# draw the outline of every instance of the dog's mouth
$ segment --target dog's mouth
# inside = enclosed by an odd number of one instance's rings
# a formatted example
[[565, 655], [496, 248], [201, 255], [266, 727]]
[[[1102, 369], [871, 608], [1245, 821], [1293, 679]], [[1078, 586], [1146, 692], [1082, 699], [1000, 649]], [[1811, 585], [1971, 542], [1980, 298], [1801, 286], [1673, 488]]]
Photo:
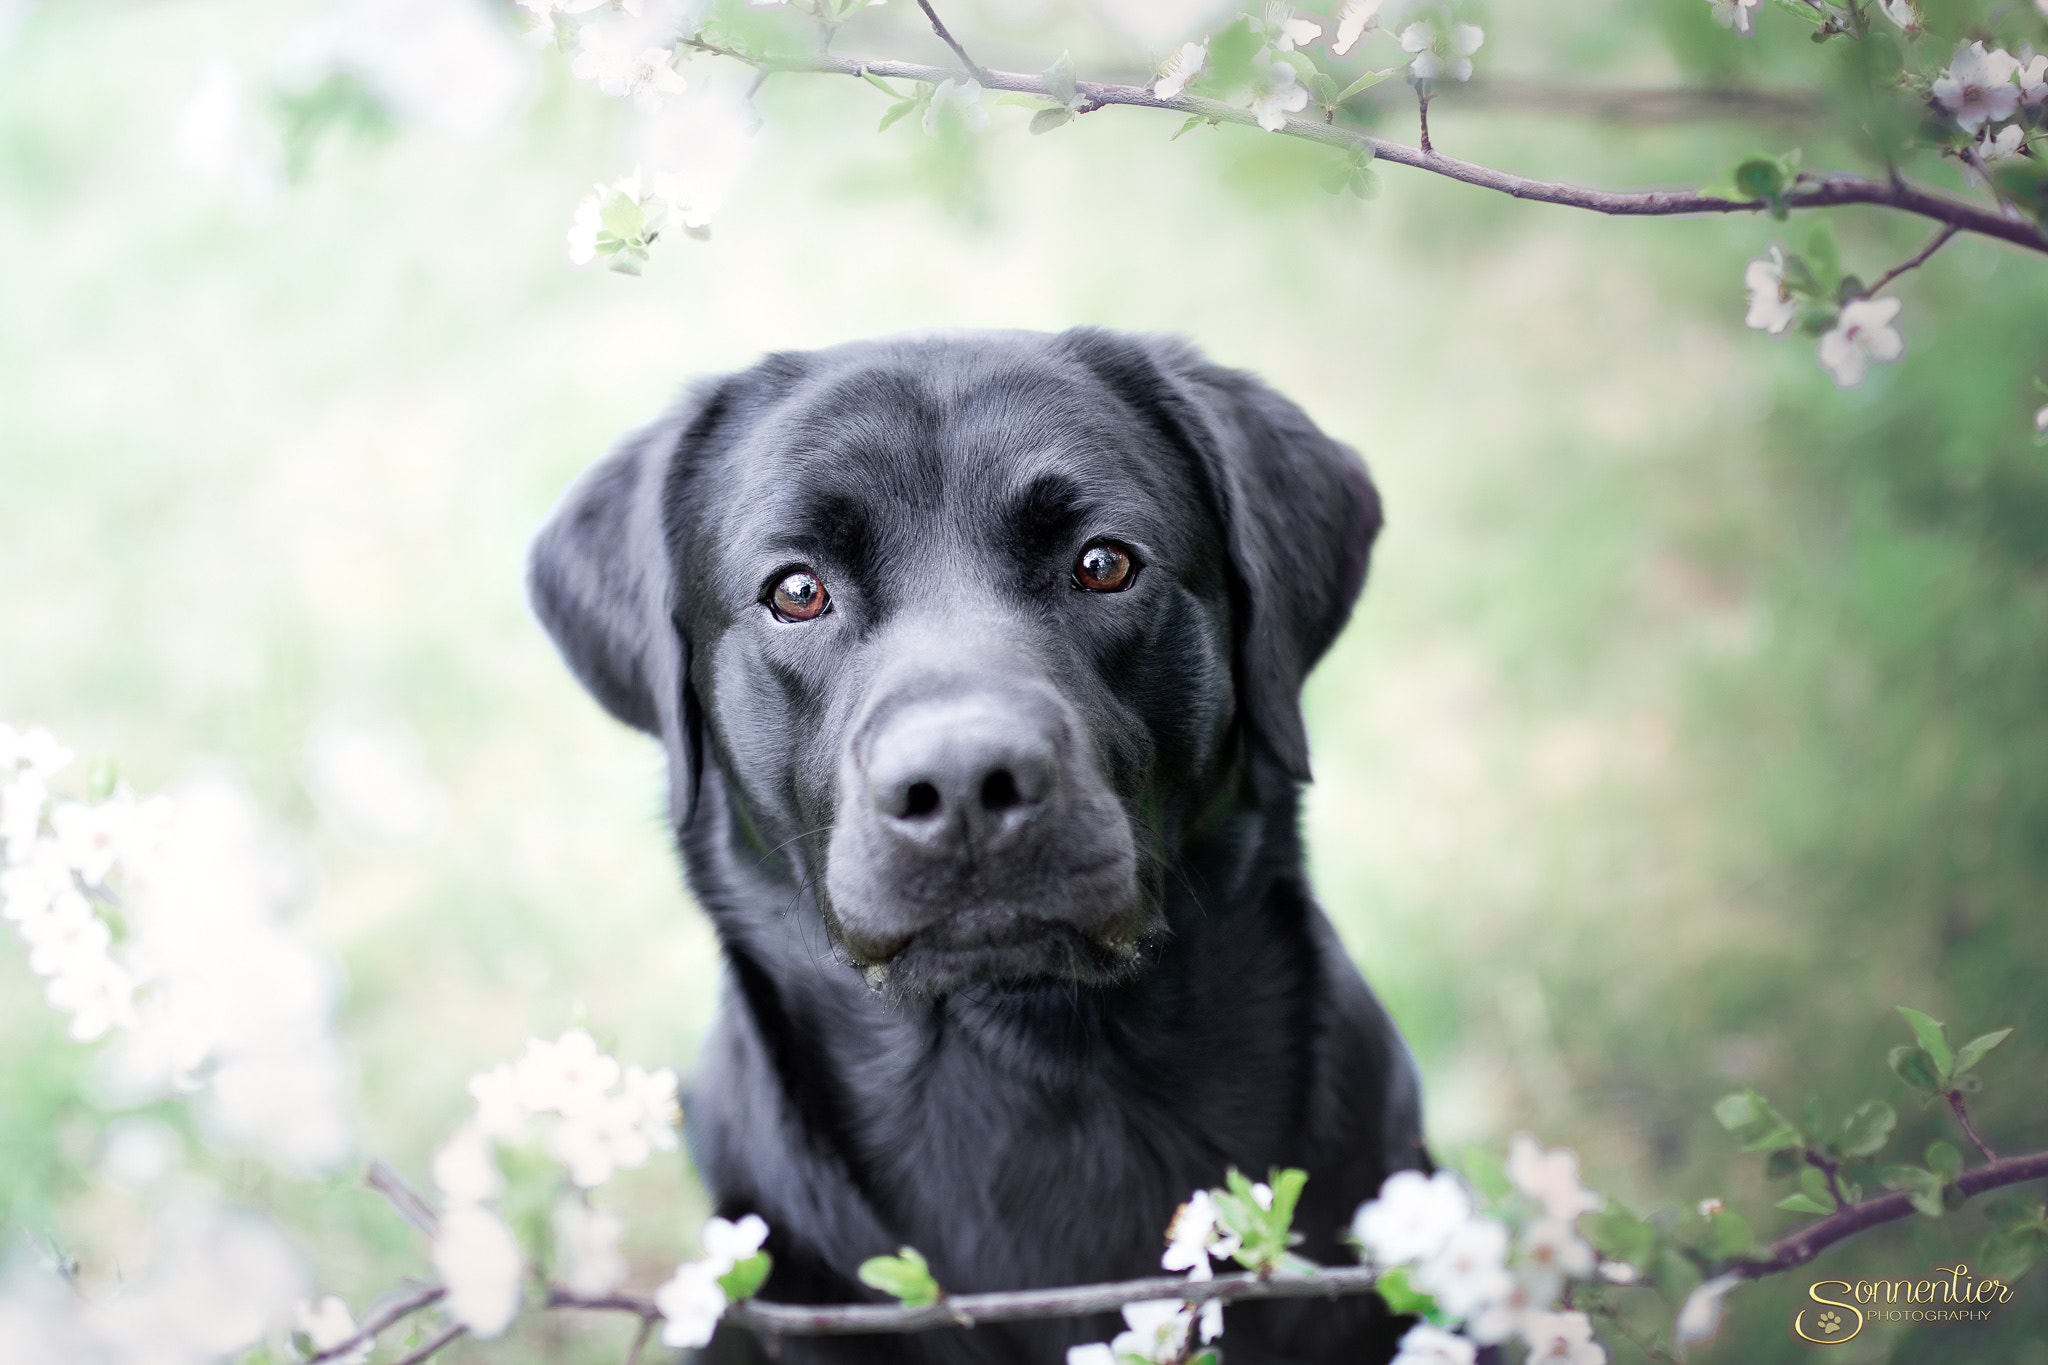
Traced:
[[968, 911], [924, 928], [885, 954], [865, 955], [852, 961], [872, 988], [887, 999], [898, 1000], [949, 994], [973, 985], [1018, 986], [1054, 981], [1094, 985], [1107, 984], [1130, 977], [1140, 966], [1151, 935], [1145, 931], [1151, 917], [1136, 905], [1113, 917], [1119, 931], [1106, 935], [1087, 933], [1068, 921], [1011, 915], [985, 916]]

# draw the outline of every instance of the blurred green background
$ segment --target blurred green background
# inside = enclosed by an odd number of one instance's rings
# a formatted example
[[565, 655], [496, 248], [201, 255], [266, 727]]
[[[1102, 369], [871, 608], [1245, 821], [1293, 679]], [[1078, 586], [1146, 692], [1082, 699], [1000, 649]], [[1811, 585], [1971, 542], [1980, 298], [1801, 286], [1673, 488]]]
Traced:
[[[1755, 1084], [1787, 1107], [1891, 1099], [1909, 1155], [1946, 1132], [1885, 1071], [1905, 1001], [1973, 1033], [2016, 1022], [2021, 1039], [1988, 1063], [1981, 1125], [2008, 1150], [2048, 1146], [2039, 1080], [2048, 1051], [2048, 457], [2029, 442], [2030, 379], [2048, 360], [2048, 262], [1966, 239], [1899, 284], [1909, 355], [1838, 394], [1803, 341], [1743, 329], [1743, 262], [1806, 228], [1763, 221], [1620, 221], [1513, 201], [1389, 166], [1371, 203], [1322, 192], [1328, 153], [1239, 128], [1169, 139], [1178, 119], [1114, 110], [1036, 138], [1013, 108], [971, 146], [875, 126], [882, 98], [851, 81], [779, 76], [762, 93], [765, 124], [708, 242], [662, 243], [644, 280], [566, 269], [561, 237], [580, 194], [631, 167], [632, 111], [536, 56], [532, 102], [487, 138], [334, 131], [268, 209], [240, 211], [179, 164], [173, 134], [207, 60], [223, 54], [259, 73], [311, 0], [60, 0], [26, 12], [0, 58], [0, 717], [45, 723], [151, 791], [201, 763], [230, 764], [314, 871], [297, 922], [346, 968], [341, 1030], [357, 1071], [362, 1147], [423, 1179], [427, 1153], [464, 1113], [463, 1078], [580, 1018], [628, 1060], [686, 1062], [714, 1006], [716, 946], [679, 887], [660, 818], [658, 755], [580, 693], [521, 604], [522, 545], [567, 480], [692, 375], [743, 366], [762, 353], [923, 326], [1104, 326], [1177, 332], [1272, 381], [1371, 462], [1390, 514], [1362, 609], [1308, 689], [1317, 767], [1307, 826], [1322, 898], [1418, 1052], [1442, 1151], [1529, 1131], [1582, 1151], [1588, 1180], [1641, 1210], [1725, 1196], [1766, 1240], [1799, 1222], [1708, 1113], [1720, 1093]], [[1482, 78], [1610, 87], [1729, 83], [1827, 91], [1837, 58], [1770, 16], [1746, 44], [1694, 0], [1483, 10]], [[0, 953], [0, 1215], [89, 1259], [138, 1235], [136, 1201], [78, 1179], [108, 1113], [18, 954]], [[1487, 99], [1479, 85], [1432, 108], [1440, 148], [1504, 168], [1610, 186], [1712, 180], [1740, 153], [1803, 147], [1808, 165], [1858, 166], [1821, 109], [1805, 121], [1630, 123]], [[425, 1263], [423, 1249], [350, 1174], [308, 1185], [196, 1147], [191, 1158], [235, 1198], [279, 1210], [302, 1230], [326, 1288], [361, 1302]], [[442, 817], [401, 840], [366, 838], [309, 777], [309, 736], [337, 719], [411, 745]], [[984, 62], [1032, 70], [1071, 46], [1087, 75], [1144, 68], [1113, 21], [1061, 0], [948, 10]], [[1992, 1330], [1869, 1328], [1842, 1360], [2048, 1363], [2048, 1277], [2037, 1272]], [[621, 1180], [606, 1197], [632, 1217], [636, 1288], [650, 1288], [686, 1249], [704, 1200], [673, 1160]], [[1971, 1251], [1988, 1226], [1975, 1209], [1874, 1234], [1828, 1264], [1898, 1276]], [[1738, 1293], [1707, 1361], [1794, 1360], [1785, 1322], [1808, 1280], [1788, 1275]], [[457, 1346], [448, 1360], [616, 1360], [626, 1324], [529, 1314], [504, 1347]], [[1867, 278], [1915, 249], [1923, 226], [1857, 210], [1834, 218], [1849, 266]], [[849, 28], [840, 48], [942, 59], [901, 11]], [[1377, 107], [1384, 136], [1413, 139], [1399, 81]]]

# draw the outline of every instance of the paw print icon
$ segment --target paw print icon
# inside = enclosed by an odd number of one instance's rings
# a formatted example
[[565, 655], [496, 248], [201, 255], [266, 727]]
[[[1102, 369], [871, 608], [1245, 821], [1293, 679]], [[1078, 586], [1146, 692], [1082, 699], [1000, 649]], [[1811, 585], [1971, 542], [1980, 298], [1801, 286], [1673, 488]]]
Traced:
[[1832, 1335], [1841, 1329], [1842, 1323], [1838, 1314], [1831, 1311], [1820, 1314], [1817, 1324], [1825, 1334]]

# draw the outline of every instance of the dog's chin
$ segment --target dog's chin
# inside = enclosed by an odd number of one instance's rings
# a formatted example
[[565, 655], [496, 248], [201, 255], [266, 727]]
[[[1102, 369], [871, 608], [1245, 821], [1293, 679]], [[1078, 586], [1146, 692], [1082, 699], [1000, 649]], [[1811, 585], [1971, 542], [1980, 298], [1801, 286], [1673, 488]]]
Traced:
[[1156, 914], [1134, 903], [1107, 919], [1116, 927], [1107, 933], [1085, 931], [1069, 921], [1011, 913], [979, 915], [969, 910], [923, 928], [886, 954], [856, 952], [842, 938], [839, 953], [884, 1000], [899, 1003], [948, 995], [978, 987], [1014, 988], [1059, 983], [1104, 985], [1127, 979], [1139, 970], [1155, 933]]

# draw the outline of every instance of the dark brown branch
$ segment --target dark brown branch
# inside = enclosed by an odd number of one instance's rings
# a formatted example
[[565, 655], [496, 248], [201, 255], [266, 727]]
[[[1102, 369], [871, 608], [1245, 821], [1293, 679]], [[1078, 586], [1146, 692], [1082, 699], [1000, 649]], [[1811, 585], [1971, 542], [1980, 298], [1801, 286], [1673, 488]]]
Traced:
[[1838, 1178], [1839, 1165], [1810, 1148], [1803, 1154], [1806, 1162], [1822, 1172], [1826, 1180], [1827, 1187], [1835, 1202], [1837, 1209], [1848, 1207], [1849, 1201], [1844, 1197]]
[[[1133, 1302], [1164, 1299], [1193, 1303], [1215, 1300], [1225, 1303], [1259, 1299], [1334, 1298], [1370, 1292], [1378, 1273], [1364, 1266], [1321, 1269], [1313, 1275], [1262, 1278], [1249, 1274], [1233, 1274], [1200, 1281], [1169, 1277], [1048, 1289], [949, 1296], [930, 1306], [914, 1307], [893, 1304], [799, 1305], [750, 1300], [731, 1306], [724, 1319], [737, 1326], [777, 1335], [842, 1335], [904, 1333], [951, 1327], [972, 1327], [978, 1323], [1069, 1317], [1113, 1311]], [[551, 1289], [546, 1306], [632, 1312], [646, 1319], [660, 1314], [650, 1300], [628, 1294], [582, 1297]]]
[[650, 1317], [643, 1317], [624, 1361], [624, 1365], [638, 1365], [642, 1354], [653, 1332], [657, 1319]]
[[[1888, 284], [1901, 275], [1923, 264], [1961, 230], [1951, 223], [1943, 227], [1921, 250], [1908, 260], [1887, 271], [1865, 290], [1865, 297], [1874, 297]], [[1951, 1099], [1959, 1102], [1959, 1094], [1951, 1091]], [[1970, 1127], [1965, 1116], [1963, 1123], [1966, 1130]], [[1985, 1149], [1987, 1160], [1992, 1159], [1987, 1148]]]
[[366, 1318], [354, 1335], [311, 1356], [304, 1365], [320, 1365], [344, 1356], [369, 1343], [381, 1332], [404, 1318], [441, 1300], [446, 1294], [445, 1287], [430, 1284], [421, 1288]]
[[[1556, 204], [1609, 215], [1657, 217], [1761, 212], [1769, 206], [1762, 200], [1736, 200], [1692, 190], [1607, 191], [1532, 179], [1307, 118], [1289, 118], [1281, 133], [1342, 148], [1368, 151], [1378, 160], [1399, 164], [1528, 201]], [[1781, 197], [1786, 209], [1799, 210], [1865, 205], [1902, 212], [2048, 255], [2048, 233], [2031, 222], [2008, 216], [1997, 208], [1952, 199], [1909, 181], [1870, 178], [1841, 171], [1805, 175]], [[948, 69], [923, 64], [826, 56], [754, 59], [696, 37], [685, 44], [699, 50], [785, 71], [858, 76], [864, 71], [881, 77], [936, 84], [956, 74]], [[1164, 99], [1138, 86], [1077, 82], [1078, 95], [1095, 107], [1110, 105], [1159, 109], [1226, 123], [1255, 126], [1257, 120], [1247, 108], [1195, 96]], [[985, 88], [1036, 95], [1060, 104], [1040, 76], [984, 70], [978, 76]]]
[[468, 1329], [463, 1324], [455, 1324], [446, 1328], [414, 1351], [398, 1359], [392, 1365], [419, 1365], [464, 1335]]
[[1946, 1099], [1961, 1129], [1982, 1155], [1987, 1162], [1997, 1163], [1996, 1154], [1972, 1123], [1960, 1090], [1952, 1089], [1946, 1093]]
[[[1878, 1225], [1907, 1216], [1914, 1210], [1908, 1193], [1900, 1192], [1862, 1201], [1841, 1210], [1771, 1244], [1765, 1259], [1733, 1261], [1727, 1268], [1734, 1273], [1753, 1279], [1787, 1270], [1811, 1261], [1823, 1250]], [[1997, 1161], [1960, 1175], [1954, 1184], [1966, 1198], [1997, 1188], [2048, 1178], [2048, 1151]]]
[[380, 1158], [373, 1158], [365, 1168], [364, 1183], [366, 1187], [382, 1195], [401, 1219], [432, 1238], [438, 1236], [439, 1228], [438, 1218], [419, 1191], [394, 1168]]
[[935, 11], [929, 0], [918, 0], [918, 4], [929, 21], [935, 33], [959, 58], [969, 73], [985, 86], [991, 85], [990, 72], [974, 61], [959, 42], [953, 37]]

